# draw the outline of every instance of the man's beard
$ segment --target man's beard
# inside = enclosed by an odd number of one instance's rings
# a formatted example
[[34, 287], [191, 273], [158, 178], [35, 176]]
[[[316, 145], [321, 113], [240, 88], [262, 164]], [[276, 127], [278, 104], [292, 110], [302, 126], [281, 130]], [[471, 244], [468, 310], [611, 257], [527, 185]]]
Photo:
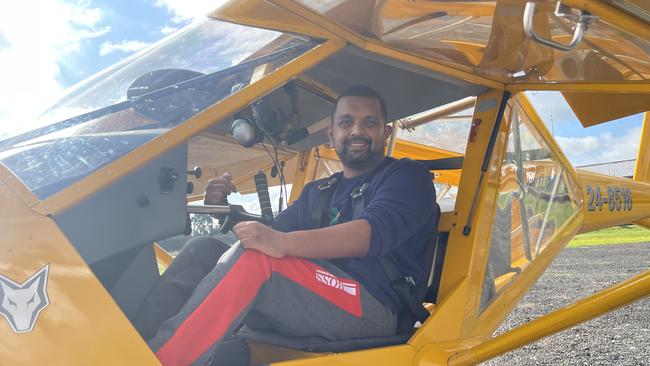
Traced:
[[[365, 168], [369, 165], [380, 159], [380, 155], [383, 156], [383, 150], [378, 152], [373, 152], [372, 147], [372, 142], [369, 138], [361, 137], [354, 137], [345, 140], [341, 149], [337, 147], [336, 150], [342, 163], [347, 166], [354, 169], [360, 169]], [[366, 145], [363, 151], [350, 151], [350, 147], [349, 144], [356, 142], [364, 142]]]

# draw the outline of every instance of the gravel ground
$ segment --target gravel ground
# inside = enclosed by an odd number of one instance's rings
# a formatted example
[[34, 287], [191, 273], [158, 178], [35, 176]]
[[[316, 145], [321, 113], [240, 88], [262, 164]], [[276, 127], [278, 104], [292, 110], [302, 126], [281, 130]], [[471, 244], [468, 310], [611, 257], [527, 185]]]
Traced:
[[[491, 366], [506, 365], [650, 365], [650, 298], [648, 297], [623, 308], [546, 338], [482, 364]], [[650, 242], [641, 244], [609, 245], [565, 249], [558, 257], [506, 320], [496, 333], [504, 332], [576, 301], [650, 268]]]

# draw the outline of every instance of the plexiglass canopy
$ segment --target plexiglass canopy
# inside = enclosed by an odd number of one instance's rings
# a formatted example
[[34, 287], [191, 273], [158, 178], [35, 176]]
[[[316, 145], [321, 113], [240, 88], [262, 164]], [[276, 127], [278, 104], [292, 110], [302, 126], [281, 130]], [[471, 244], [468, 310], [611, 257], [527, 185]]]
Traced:
[[25, 185], [42, 200], [126, 154], [235, 92], [242, 86], [250, 83], [256, 66], [264, 64], [270, 72], [317, 45], [308, 40], [272, 31], [209, 20], [189, 27], [75, 86], [53, 107], [45, 114], [35, 128], [30, 131], [19, 133], [0, 141], [0, 161], [21, 179]]

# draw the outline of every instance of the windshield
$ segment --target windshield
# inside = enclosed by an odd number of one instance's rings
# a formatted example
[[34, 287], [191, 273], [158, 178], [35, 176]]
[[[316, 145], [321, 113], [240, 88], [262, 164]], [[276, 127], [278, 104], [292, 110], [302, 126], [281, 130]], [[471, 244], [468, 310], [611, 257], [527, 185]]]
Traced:
[[41, 200], [120, 157], [219, 101], [249, 83], [257, 67], [264, 64], [267, 71], [280, 67], [315, 45], [311, 41], [276, 32], [210, 20], [191, 26], [112, 67], [71, 88], [63, 98], [45, 113], [29, 132], [15, 133], [0, 142], [0, 161], [16, 174]]

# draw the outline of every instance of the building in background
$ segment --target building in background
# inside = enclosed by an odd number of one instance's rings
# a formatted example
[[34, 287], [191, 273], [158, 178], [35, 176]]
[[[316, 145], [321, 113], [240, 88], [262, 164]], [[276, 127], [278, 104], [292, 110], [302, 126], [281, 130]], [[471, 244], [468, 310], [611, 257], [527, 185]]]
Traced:
[[625, 160], [585, 165], [575, 167], [578, 169], [582, 169], [598, 173], [619, 177], [632, 178], [634, 174], [636, 159], [631, 159]]

